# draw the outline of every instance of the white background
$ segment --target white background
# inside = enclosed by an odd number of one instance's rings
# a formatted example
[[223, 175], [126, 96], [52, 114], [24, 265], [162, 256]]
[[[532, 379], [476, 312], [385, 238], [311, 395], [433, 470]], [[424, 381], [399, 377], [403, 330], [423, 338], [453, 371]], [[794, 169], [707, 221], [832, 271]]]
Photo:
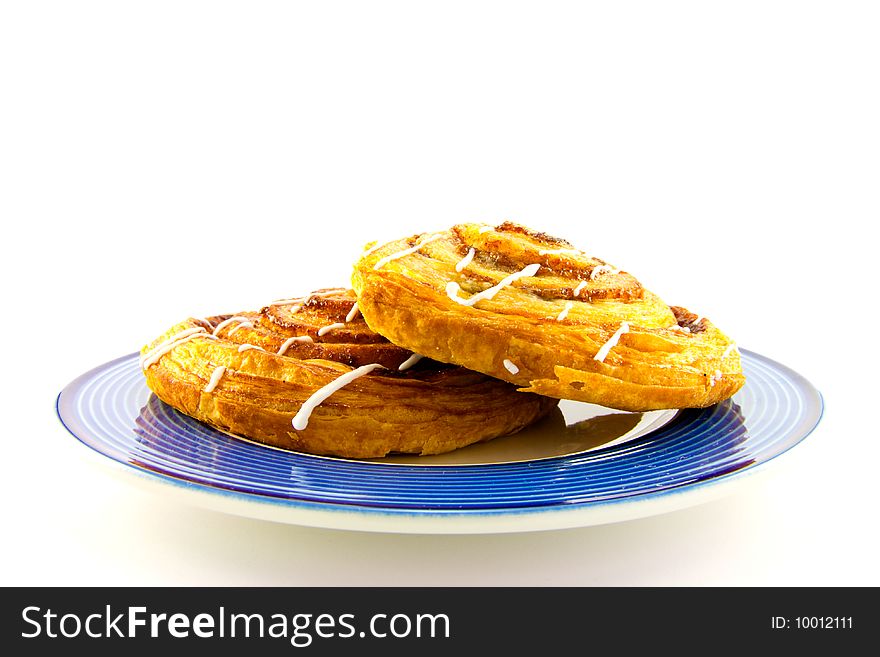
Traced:
[[[337, 585], [785, 585], [878, 585], [877, 484], [880, 453], [876, 418], [878, 181], [880, 177], [880, 25], [876, 4], [865, 2], [608, 3], [506, 2], [53, 2], [3, 3], [0, 14], [0, 214], [3, 223], [2, 498], [0, 584]], [[68, 435], [54, 416], [54, 399], [63, 386], [85, 370], [133, 351], [183, 317], [254, 308], [271, 299], [347, 282], [351, 260], [365, 241], [435, 229], [470, 220], [496, 222], [507, 218], [558, 235], [634, 274], [669, 302], [685, 305], [711, 318], [742, 346], [787, 364], [808, 377], [825, 395], [826, 417], [809, 438], [775, 465], [773, 475], [715, 503], [648, 519], [585, 529], [511, 535], [448, 537], [369, 534], [270, 524], [180, 505], [108, 476], [98, 458]]]

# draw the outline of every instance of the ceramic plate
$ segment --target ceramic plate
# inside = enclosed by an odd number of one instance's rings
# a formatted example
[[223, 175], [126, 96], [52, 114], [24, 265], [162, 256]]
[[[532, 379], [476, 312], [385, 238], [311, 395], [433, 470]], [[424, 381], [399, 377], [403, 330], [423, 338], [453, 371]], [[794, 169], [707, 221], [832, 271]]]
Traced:
[[615, 522], [675, 510], [713, 499], [804, 439], [821, 420], [822, 398], [811, 384], [795, 372], [761, 355], [741, 350], [747, 384], [733, 399], [706, 409], [627, 414], [587, 404], [563, 402], [555, 413], [519, 434], [436, 457], [395, 457], [365, 461], [313, 456], [270, 448], [217, 431], [180, 413], [161, 402], [147, 388], [135, 353], [105, 364], [75, 379], [58, 395], [57, 410], [62, 423], [79, 440], [103, 456], [118, 471], [138, 475], [134, 480], [175, 495], [182, 501], [238, 515], [311, 526], [374, 531], [425, 533], [482, 533], [544, 530]]

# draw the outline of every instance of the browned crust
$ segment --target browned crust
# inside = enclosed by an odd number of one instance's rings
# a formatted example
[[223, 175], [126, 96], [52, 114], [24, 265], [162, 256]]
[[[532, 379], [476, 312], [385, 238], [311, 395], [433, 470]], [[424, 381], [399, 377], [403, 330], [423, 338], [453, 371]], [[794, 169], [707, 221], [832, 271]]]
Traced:
[[546, 246], [573, 248], [572, 244], [566, 240], [561, 238], [555, 237], [543, 232], [536, 231], [516, 223], [509, 221], [505, 221], [494, 228], [497, 232], [501, 233], [518, 234], [527, 236], [536, 242]]
[[[209, 339], [206, 332], [172, 349], [144, 371], [148, 385], [162, 401], [195, 418], [219, 428], [278, 448], [354, 458], [380, 457], [390, 453], [435, 454], [518, 431], [555, 407], [557, 401], [531, 394], [524, 400], [512, 385], [464, 369], [424, 359], [403, 373], [396, 369], [412, 352], [395, 346], [371, 332], [361, 317], [337, 331], [353, 341], [343, 342], [335, 331], [317, 337], [317, 329], [344, 319], [355, 301], [351, 291], [342, 291], [317, 303], [303, 304], [302, 315], [269, 305], [261, 312], [238, 313], [254, 326], [235, 329], [235, 322], [218, 331], [219, 339]], [[389, 369], [378, 369], [340, 389], [314, 410], [304, 431], [294, 429], [291, 422], [304, 401], [319, 389], [355, 367], [374, 362], [381, 362]], [[204, 326], [203, 320], [190, 319], [178, 324], [141, 350], [143, 355], [164, 340], [187, 329]], [[315, 342], [296, 344], [280, 357], [276, 352], [282, 343], [294, 336], [310, 335]], [[212, 374], [219, 365], [227, 368], [214, 391], [204, 392]], [[212, 330], [230, 314], [205, 319]], [[281, 327], [273, 318], [294, 314]], [[238, 350], [245, 343], [266, 349]], [[333, 336], [335, 342], [323, 341]]]
[[[705, 318], [694, 324], [694, 332], [681, 331], [679, 321], [694, 321], [698, 317], [681, 308], [678, 313], [624, 272], [604, 274], [592, 282], [582, 274], [603, 261], [582, 253], [540, 253], [549, 242], [557, 246], [565, 241], [506, 224], [482, 233], [480, 225], [466, 224], [457, 226], [411, 255], [374, 269], [380, 258], [404, 249], [403, 242], [392, 242], [364, 257], [355, 265], [352, 281], [362, 313], [370, 327], [394, 343], [444, 362], [457, 364], [518, 385], [521, 390], [559, 398], [579, 400], [632, 411], [707, 406], [732, 396], [745, 382], [738, 353], [729, 347], [732, 341]], [[510, 271], [490, 268], [491, 258], [458, 274], [455, 269], [463, 244], [504, 259], [518, 270], [533, 262], [542, 265], [534, 277], [521, 278], [489, 300], [480, 301], [473, 307], [460, 305], [447, 296], [446, 283], [479, 276], [481, 288], [462, 286], [464, 298], [501, 280]], [[594, 357], [625, 320], [631, 328], [601, 362]], [[519, 371], [511, 373], [504, 365], [504, 359], [513, 362]], [[573, 304], [566, 317], [557, 319], [568, 301]], [[578, 296], [573, 293], [584, 279], [588, 281]]]

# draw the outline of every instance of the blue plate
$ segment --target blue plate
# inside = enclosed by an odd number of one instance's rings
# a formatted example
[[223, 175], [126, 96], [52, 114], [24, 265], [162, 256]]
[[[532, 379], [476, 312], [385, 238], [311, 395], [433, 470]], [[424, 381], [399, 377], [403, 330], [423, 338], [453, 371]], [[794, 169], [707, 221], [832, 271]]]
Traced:
[[718, 497], [737, 482], [803, 440], [816, 426], [822, 415], [822, 397], [811, 384], [795, 372], [763, 356], [741, 350], [747, 384], [733, 399], [706, 409], [682, 411], [662, 427], [632, 440], [574, 454], [517, 462], [426, 466], [320, 457], [274, 449], [232, 437], [189, 418], [159, 401], [147, 388], [135, 353], [105, 364], [73, 380], [58, 396], [57, 412], [64, 425], [80, 441], [139, 477], [141, 484], [162, 484], [162, 489], [197, 504], [225, 512], [295, 524], [376, 531], [441, 533], [476, 533], [553, 529], [619, 521], [678, 509]]

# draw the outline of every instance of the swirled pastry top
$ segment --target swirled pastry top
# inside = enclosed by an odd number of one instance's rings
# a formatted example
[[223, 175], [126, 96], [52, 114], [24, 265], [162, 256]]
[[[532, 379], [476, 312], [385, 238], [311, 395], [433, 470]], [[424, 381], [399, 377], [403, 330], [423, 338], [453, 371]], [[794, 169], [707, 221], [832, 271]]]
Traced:
[[355, 265], [352, 280], [361, 312], [370, 327], [394, 343], [437, 360], [461, 365], [519, 385], [521, 390], [559, 398], [586, 401], [628, 411], [706, 406], [732, 396], [744, 383], [739, 355], [733, 342], [708, 320], [678, 306], [669, 306], [632, 276], [562, 240], [507, 222], [496, 227], [463, 223], [443, 232], [417, 235], [368, 248]]
[[514, 432], [546, 414], [556, 404], [534, 394], [524, 401], [514, 386], [465, 369], [425, 359], [391, 343], [369, 329], [359, 313], [351, 289], [325, 289], [303, 297], [278, 301], [256, 311], [185, 320], [142, 349], [141, 361], [148, 384], [160, 399], [192, 417], [227, 431], [277, 447], [320, 454], [362, 458], [382, 456], [391, 452], [424, 454], [439, 453]]

